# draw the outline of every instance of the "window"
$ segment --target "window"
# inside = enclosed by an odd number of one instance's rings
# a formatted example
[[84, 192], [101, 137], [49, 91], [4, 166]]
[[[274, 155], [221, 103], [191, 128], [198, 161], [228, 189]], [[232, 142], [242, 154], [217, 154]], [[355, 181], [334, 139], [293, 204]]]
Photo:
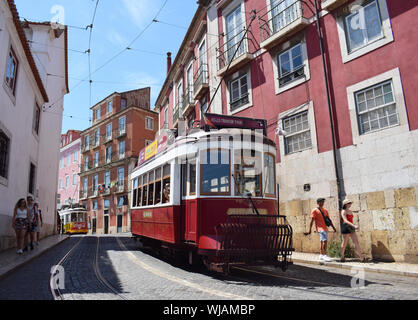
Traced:
[[196, 161], [194, 161], [189, 163], [189, 195], [195, 195], [196, 193]]
[[166, 106], [164, 110], [164, 128], [167, 129], [168, 129], [168, 122], [169, 124], [168, 115], [168, 106]]
[[126, 196], [118, 196], [117, 199], [117, 207], [120, 208], [126, 205]]
[[124, 171], [125, 171], [123, 167], [119, 167], [121, 168], [118, 168], [118, 185], [120, 189], [122, 187], [123, 190], [124, 184]]
[[253, 196], [260, 197], [262, 194], [262, 183], [261, 179], [262, 173], [262, 164], [261, 153], [257, 152], [253, 150], [242, 150], [235, 150], [234, 157], [235, 168], [234, 171], [235, 195], [240, 196], [240, 195], [245, 196], [249, 193]]
[[112, 160], [112, 146], [108, 146], [106, 149], [106, 155], [105, 153], [106, 162], [107, 164], [111, 162]]
[[84, 148], [85, 150], [89, 148], [90, 144], [90, 136], [88, 135], [87, 134], [84, 138]]
[[124, 110], [127, 106], [127, 100], [125, 99], [121, 99], [121, 110]]
[[70, 177], [68, 176], [66, 176], [65, 179], [65, 188], [69, 188]]
[[[226, 29], [227, 57], [226, 55], [227, 60], [225, 64], [226, 66], [232, 60], [240, 56], [244, 53], [244, 43], [243, 41], [237, 51], [237, 47], [241, 40], [244, 34], [245, 26], [242, 20], [241, 4], [239, 6], [226, 17]], [[234, 55], [236, 51], [237, 52], [235, 56]]]
[[139, 208], [142, 204], [142, 185], [143, 187], [142, 177], [139, 177], [138, 180], [137, 198], [137, 205]]
[[110, 171], [107, 171], [106, 173], [105, 171], [104, 184], [105, 189], [110, 189], [111, 185], [111, 180]]
[[162, 190], [162, 168], [160, 167], [155, 170], [155, 205], [160, 204], [161, 204], [162, 200], [161, 196]]
[[285, 140], [285, 150], [286, 154], [290, 154], [296, 152], [311, 148], [312, 146], [311, 134], [309, 125], [308, 116], [308, 111], [283, 119], [283, 128], [286, 133]]
[[146, 129], [151, 130], [155, 129], [154, 128], [154, 119], [149, 117], [146, 117]]
[[298, 43], [297, 45], [286, 51], [278, 55], [279, 75], [279, 85], [281, 86], [290, 82], [294, 80], [304, 76], [304, 66], [303, 62], [302, 45]]
[[126, 145], [125, 141], [120, 141], [119, 144], [119, 159], [121, 159], [125, 158], [125, 143]]
[[154, 173], [156, 172], [152, 171], [150, 172], [149, 173], [149, 177], [148, 182], [149, 180], [148, 189], [148, 205], [153, 205], [154, 203], [154, 193], [155, 185], [154, 187], [155, 177]]
[[126, 133], [126, 117], [124, 116], [119, 119], [119, 135], [123, 135], [122, 134]]
[[73, 162], [76, 163], [78, 162], [78, 155], [79, 155], [78, 151], [75, 151], [73, 155]]
[[72, 181], [73, 186], [77, 185], [77, 174], [73, 174], [73, 183]]
[[94, 134], [94, 144], [95, 146], [99, 146], [100, 142], [100, 129], [97, 129]]
[[171, 199], [171, 168], [170, 164], [168, 164], [163, 166], [163, 180], [162, 187], [163, 191], [162, 198], [162, 203], [170, 203]]
[[35, 102], [35, 107], [33, 123], [33, 132], [37, 134], [35, 135], [39, 135], [39, 128], [40, 122], [41, 110], [39, 106]]
[[60, 169], [64, 168], [64, 158], [61, 158], [60, 161]]
[[106, 128], [106, 140], [108, 141], [112, 139], [112, 123], [111, 123], [107, 125]]
[[138, 189], [138, 178], [132, 180], [132, 207], [136, 207], [138, 202], [137, 203], [138, 199], [137, 197]]
[[70, 166], [71, 164], [71, 154], [68, 154], [66, 158], [67, 160], [67, 166]]
[[264, 193], [266, 197], [275, 197], [275, 193], [276, 188], [275, 183], [275, 156], [271, 154], [265, 152], [264, 157], [264, 179], [263, 183], [264, 187]]
[[295, 20], [300, 16], [299, 7], [296, 3], [299, 0], [271, 0], [272, 16], [273, 16], [272, 21], [273, 33], [277, 32]]
[[9, 160], [10, 144], [10, 140], [6, 134], [1, 130], [0, 131], [0, 177], [6, 179], [8, 178], [8, 166]]
[[83, 180], [83, 188], [82, 197], [85, 198], [87, 197], [88, 183], [88, 179], [86, 176]]
[[15, 94], [16, 84], [18, 65], [18, 61], [14, 52], [12, 48], [10, 50], [7, 62], [6, 79], [6, 84], [7, 86], [11, 91], [13, 95]]
[[95, 119], [96, 121], [100, 119], [101, 116], [100, 111], [100, 107], [98, 107], [95, 111], [94, 109]]
[[62, 190], [63, 188], [63, 180], [61, 179], [59, 179], [59, 189]]
[[93, 184], [92, 189], [93, 193], [96, 193], [98, 190], [99, 185], [98, 180], [98, 175], [94, 175], [93, 180]]
[[396, 102], [394, 96], [392, 81], [388, 81], [355, 93], [357, 111], [360, 134], [363, 134], [399, 124], [399, 118], [396, 106]]
[[221, 149], [210, 149], [212, 150], [201, 151], [201, 194], [206, 195], [212, 195], [216, 194], [225, 195], [230, 195], [230, 154], [229, 150]]
[[99, 165], [99, 152], [95, 152], [94, 161], [94, 166], [96, 169]]
[[347, 45], [349, 52], [351, 52], [368, 44], [373, 41], [382, 37], [383, 36], [382, 27], [382, 21], [380, 15], [378, 6], [377, 1], [372, 1], [372, 2], [360, 8], [355, 12], [349, 15], [345, 19], [345, 28], [347, 35]]
[[94, 200], [92, 203], [92, 207], [93, 211], [97, 211], [98, 209], [98, 204], [97, 200]]
[[110, 209], [110, 200], [108, 199], [104, 199], [104, 209], [108, 209], [106, 210]]
[[29, 194], [30, 194], [34, 195], [35, 189], [36, 170], [36, 166], [35, 165], [31, 163], [30, 165], [29, 182], [28, 190]]
[[112, 113], [113, 109], [113, 101], [109, 101], [107, 104], [107, 112], [108, 114]]
[[145, 174], [143, 177], [143, 184], [142, 201], [142, 206], [147, 206], [148, 200], [148, 174]]
[[87, 155], [84, 159], [84, 170], [87, 171], [89, 170], [89, 158]]
[[229, 88], [230, 86], [230, 110], [233, 111], [246, 104], [249, 103], [249, 96], [248, 83], [247, 74], [246, 74], [244, 75], [243, 75], [237, 79], [230, 81]]

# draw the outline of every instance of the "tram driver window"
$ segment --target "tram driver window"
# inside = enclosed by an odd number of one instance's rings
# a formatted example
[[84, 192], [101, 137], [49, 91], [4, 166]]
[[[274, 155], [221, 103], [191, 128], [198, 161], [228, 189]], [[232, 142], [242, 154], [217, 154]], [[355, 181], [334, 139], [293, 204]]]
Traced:
[[170, 203], [170, 192], [171, 194], [170, 187], [170, 181], [171, 169], [170, 164], [168, 164], [163, 167], [163, 187], [162, 202], [163, 204], [168, 203]]
[[230, 154], [229, 150], [221, 149], [212, 149], [212, 150], [201, 151], [201, 194], [212, 195], [216, 194], [221, 195], [230, 195]]
[[133, 192], [132, 201], [132, 207], [136, 207], [137, 205], [137, 200], [138, 184], [138, 179], [134, 179], [132, 183], [133, 183], [132, 188]]
[[261, 153], [253, 150], [244, 150], [236, 150], [234, 154], [235, 160], [234, 159], [235, 166], [234, 175], [235, 189], [235, 193], [237, 196], [242, 195], [244, 196], [249, 193], [254, 197], [258, 197], [262, 195], [261, 179], [262, 173], [262, 160]]
[[264, 190], [265, 196], [270, 197], [275, 197], [276, 192], [275, 179], [275, 159], [274, 155], [267, 153], [265, 153], [264, 158]]

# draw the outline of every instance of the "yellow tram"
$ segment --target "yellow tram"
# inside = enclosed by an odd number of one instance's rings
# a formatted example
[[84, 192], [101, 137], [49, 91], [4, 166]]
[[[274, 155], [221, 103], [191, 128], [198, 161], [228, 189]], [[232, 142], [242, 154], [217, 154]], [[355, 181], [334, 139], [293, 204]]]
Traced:
[[61, 226], [61, 230], [66, 234], [87, 234], [88, 232], [87, 211], [83, 208], [68, 208], [60, 211]]

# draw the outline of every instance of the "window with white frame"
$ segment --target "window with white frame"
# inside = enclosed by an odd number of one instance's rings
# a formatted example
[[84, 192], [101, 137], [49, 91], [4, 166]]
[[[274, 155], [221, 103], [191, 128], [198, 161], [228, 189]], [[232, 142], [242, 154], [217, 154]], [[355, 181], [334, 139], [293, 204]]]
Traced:
[[126, 145], [125, 141], [120, 141], [119, 144], [119, 159], [121, 159], [125, 158], [125, 145]]
[[124, 167], [120, 167], [119, 169], [118, 167], [118, 187], [120, 188], [124, 186], [124, 171], [125, 173]]
[[282, 86], [293, 81], [302, 77], [305, 75], [304, 70], [303, 56], [302, 49], [302, 44], [299, 43], [291, 48], [279, 54], [278, 55], [279, 82], [279, 85]]
[[344, 21], [345, 29], [347, 36], [347, 45], [349, 52], [351, 52], [357, 49], [365, 46], [383, 36], [382, 27], [382, 21], [380, 16], [379, 7], [377, 0], [374, 0], [359, 8], [352, 13], [345, 17]]
[[106, 162], [107, 164], [111, 162], [112, 160], [112, 146], [108, 146], [106, 149], [106, 153], [105, 156]]
[[355, 93], [356, 107], [357, 111], [360, 135], [370, 132], [375, 131], [392, 126], [399, 125], [399, 117], [396, 104], [392, 81], [391, 80], [385, 82]]
[[249, 103], [249, 96], [248, 77], [246, 72], [245, 74], [240, 76], [236, 79], [230, 81], [229, 83], [230, 105], [230, 110], [233, 111], [246, 104]]
[[127, 100], [125, 99], [121, 99], [121, 110], [124, 110], [127, 106]]
[[73, 162], [76, 163], [78, 162], [78, 155], [79, 155], [78, 151], [75, 151], [73, 155]]
[[124, 117], [119, 118], [119, 134], [121, 135], [125, 133], [126, 133], [126, 116], [122, 116]]
[[111, 123], [107, 125], [106, 128], [106, 140], [111, 140], [112, 138], [112, 123]]
[[164, 128], [167, 129], [168, 129], [168, 125], [169, 121], [168, 116], [168, 105], [167, 105], [164, 110]]
[[73, 186], [77, 185], [77, 174], [73, 174], [73, 183], [72, 181]]
[[89, 158], [87, 155], [84, 159], [84, 170], [87, 171], [89, 170]]
[[[226, 47], [225, 49], [227, 52], [226, 58], [227, 60], [225, 64], [226, 66], [232, 60], [244, 54], [245, 50], [245, 43], [243, 42], [239, 45], [244, 35], [245, 28], [245, 24], [243, 23], [241, 6], [240, 4], [237, 8], [227, 15], [225, 20], [226, 26]], [[234, 57], [235, 51], [236, 55]]]
[[108, 114], [112, 113], [113, 109], [113, 101], [109, 101], [107, 104], [107, 112]]
[[312, 147], [311, 135], [308, 117], [308, 111], [306, 111], [283, 119], [283, 129], [286, 133], [285, 140], [284, 139], [285, 147], [285, 153], [289, 154], [301, 151]]
[[15, 95], [16, 84], [18, 65], [18, 60], [15, 53], [14, 53], [13, 49], [10, 49], [9, 54], [7, 61], [7, 65], [5, 82], [7, 86], [10, 90], [13, 95]]
[[95, 117], [95, 121], [99, 120], [101, 116], [100, 113], [100, 107], [99, 107], [95, 110], [94, 111]]
[[36, 170], [37, 172], [36, 166], [32, 163], [30, 163], [29, 180], [28, 190], [29, 194], [35, 195], [35, 190], [36, 174]]
[[95, 152], [94, 159], [94, 166], [96, 169], [99, 165], [99, 152]]
[[104, 180], [105, 188], [108, 189], [111, 187], [111, 180], [110, 171], [106, 171], [108, 172], [105, 172], [105, 178]]
[[33, 121], [33, 132], [37, 134], [35, 135], [39, 135], [40, 121], [41, 114], [41, 110], [38, 104], [36, 102], [35, 104], [34, 116]]
[[83, 180], [83, 186], [82, 195], [84, 198], [87, 197], [88, 183], [88, 179], [86, 176]]
[[155, 129], [154, 128], [154, 119], [150, 117], [146, 117], [145, 122], [146, 120], [146, 129], [151, 130]]
[[65, 188], [69, 188], [70, 182], [70, 178], [71, 177], [67, 176], [65, 178]]
[[10, 140], [8, 136], [0, 129], [0, 177], [6, 179], [8, 178], [9, 154], [10, 152]]
[[97, 146], [100, 144], [100, 129], [96, 129], [95, 133], [94, 134], [95, 139], [94, 137], [95, 142], [94, 140], [94, 145]]
[[92, 191], [95, 192], [97, 191], [99, 186], [98, 181], [98, 175], [94, 175], [93, 180]]
[[59, 189], [62, 190], [63, 188], [63, 180], [61, 179], [59, 179]]

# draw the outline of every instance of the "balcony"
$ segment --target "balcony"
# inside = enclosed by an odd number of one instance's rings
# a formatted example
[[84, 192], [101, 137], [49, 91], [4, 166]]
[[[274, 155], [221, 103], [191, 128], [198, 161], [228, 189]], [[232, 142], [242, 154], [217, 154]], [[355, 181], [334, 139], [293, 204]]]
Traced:
[[117, 139], [119, 139], [125, 137], [127, 134], [126, 127], [122, 127], [118, 129], [117, 128], [116, 133]]
[[100, 145], [100, 137], [99, 139], [95, 140], [97, 139], [93, 139], [92, 142], [90, 150], [91, 148], [92, 150], [98, 148]]
[[331, 10], [332, 10], [343, 4], [344, 4], [349, 1], [347, 0], [322, 0], [321, 3], [321, 5], [322, 9]]
[[259, 17], [259, 27], [261, 34], [261, 41], [260, 46], [264, 49], [269, 49], [278, 44], [284, 41], [307, 26], [310, 22], [303, 15], [302, 1], [297, 1], [290, 5], [286, 6], [286, 0], [282, 0], [272, 7], [270, 11]]
[[208, 89], [209, 87], [208, 64], [202, 64], [194, 76], [194, 99], [197, 100], [201, 99]]
[[253, 55], [250, 53], [248, 45], [248, 38], [244, 37], [246, 29], [244, 29], [231, 38], [226, 37], [227, 39], [221, 48], [217, 49], [217, 68], [218, 70], [217, 75], [222, 76], [226, 75], [228, 70], [228, 74], [229, 74], [234, 72], [253, 59]]
[[194, 100], [193, 89], [189, 87], [189, 88], [186, 89], [186, 92], [183, 97], [182, 110], [182, 115], [185, 116], [189, 113], [190, 110], [194, 108]]
[[178, 122], [180, 115], [181, 113], [182, 115], [182, 99], [179, 99], [179, 100], [176, 105], [174, 110], [173, 117], [173, 126], [176, 126]]
[[91, 151], [90, 150], [90, 144], [87, 144], [83, 146], [81, 150], [83, 154], [84, 153]]

